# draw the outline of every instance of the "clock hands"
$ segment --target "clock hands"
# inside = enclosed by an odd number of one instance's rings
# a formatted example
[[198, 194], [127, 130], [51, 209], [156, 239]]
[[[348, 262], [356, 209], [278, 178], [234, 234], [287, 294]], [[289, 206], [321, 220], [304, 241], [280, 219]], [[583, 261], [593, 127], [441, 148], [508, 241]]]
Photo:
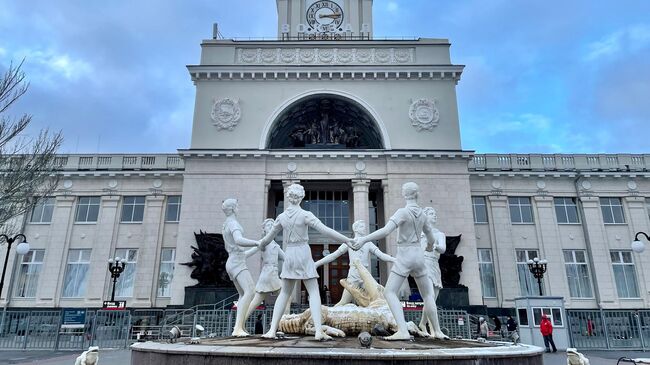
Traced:
[[341, 13], [333, 13], [331, 14], [319, 14], [319, 18], [326, 18], [337, 19], [341, 17]]

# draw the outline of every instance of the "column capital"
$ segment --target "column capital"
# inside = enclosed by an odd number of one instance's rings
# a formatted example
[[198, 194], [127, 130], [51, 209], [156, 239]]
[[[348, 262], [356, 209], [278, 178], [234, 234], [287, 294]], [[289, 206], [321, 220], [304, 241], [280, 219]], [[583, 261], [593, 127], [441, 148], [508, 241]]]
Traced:
[[355, 192], [360, 191], [368, 191], [370, 180], [364, 179], [354, 179], [356, 180], [352, 180], [353, 191]]

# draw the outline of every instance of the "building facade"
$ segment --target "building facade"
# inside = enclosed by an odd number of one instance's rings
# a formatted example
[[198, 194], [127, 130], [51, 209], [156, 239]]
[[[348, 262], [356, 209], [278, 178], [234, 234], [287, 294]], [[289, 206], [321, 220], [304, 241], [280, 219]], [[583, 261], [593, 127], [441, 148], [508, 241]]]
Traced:
[[[240, 202], [239, 220], [249, 238], [261, 237], [261, 222], [282, 212], [285, 186], [298, 181], [306, 188], [305, 206], [329, 226], [350, 236], [352, 222], [363, 218], [372, 229], [383, 226], [393, 212], [404, 204], [400, 190], [402, 183], [414, 180], [420, 187], [420, 204], [437, 209], [439, 230], [462, 237], [457, 253], [464, 257], [461, 283], [468, 287], [470, 304], [512, 309], [516, 296], [536, 293], [537, 287], [524, 262], [536, 256], [549, 260], [543, 294], [565, 297], [567, 308], [647, 308], [650, 291], [645, 284], [650, 268], [648, 255], [632, 253], [629, 246], [636, 231], [650, 231], [647, 199], [650, 195], [650, 155], [478, 155], [461, 147], [456, 90], [464, 67], [451, 63], [448, 39], [379, 40], [372, 37], [372, 0], [278, 0], [278, 41], [203, 40], [200, 64], [188, 66], [196, 97], [190, 147], [169, 155], [60, 155], [61, 183], [53, 196], [38, 203], [21, 221], [32, 250], [25, 256], [10, 256], [9, 271], [11, 279], [1, 295], [2, 303], [11, 307], [100, 307], [111, 287], [106, 261], [113, 256], [127, 257], [127, 270], [119, 280], [116, 298], [126, 300], [129, 307], [144, 308], [183, 305], [185, 287], [195, 284], [188, 267], [179, 264], [190, 261], [194, 232], [220, 232], [224, 218], [220, 205], [224, 199], [234, 197]], [[321, 269], [321, 284], [329, 287], [334, 301], [341, 292], [337, 281], [347, 275], [346, 256]], [[339, 245], [313, 233], [310, 243], [316, 259]], [[396, 253], [394, 234], [378, 244], [385, 252]], [[383, 283], [390, 267], [378, 262], [372, 272]], [[247, 261], [254, 278], [260, 273], [260, 258], [256, 254]]]

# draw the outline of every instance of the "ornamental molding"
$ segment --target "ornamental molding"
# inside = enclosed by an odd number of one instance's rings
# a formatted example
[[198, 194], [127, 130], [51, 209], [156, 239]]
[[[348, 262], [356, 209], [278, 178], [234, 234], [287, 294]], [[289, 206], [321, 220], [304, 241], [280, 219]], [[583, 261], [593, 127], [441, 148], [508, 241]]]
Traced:
[[437, 105], [437, 99], [428, 99], [420, 98], [422, 99], [413, 100], [409, 109], [409, 117], [411, 121], [411, 125], [415, 127], [419, 133], [424, 130], [432, 131], [434, 127], [438, 125], [440, 117]]
[[236, 55], [236, 63], [243, 64], [339, 64], [343, 65], [348, 64], [413, 64], [415, 61], [415, 47], [403, 47], [381, 48], [365, 47], [363, 48], [237, 48]]
[[220, 99], [215, 99], [214, 102], [211, 113], [211, 119], [213, 120], [213, 124], [220, 130], [225, 129], [231, 131], [237, 126], [241, 117], [241, 110], [238, 99], [226, 98], [222, 98]]

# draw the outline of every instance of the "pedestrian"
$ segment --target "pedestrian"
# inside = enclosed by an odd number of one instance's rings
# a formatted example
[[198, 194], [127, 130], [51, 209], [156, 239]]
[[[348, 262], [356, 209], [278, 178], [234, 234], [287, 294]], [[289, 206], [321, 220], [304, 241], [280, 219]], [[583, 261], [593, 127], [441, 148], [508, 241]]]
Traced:
[[547, 353], [551, 352], [549, 345], [553, 348], [552, 352], [557, 352], [557, 350], [553, 340], [552, 334], [553, 330], [553, 326], [551, 322], [547, 316], [543, 313], [540, 325], [540, 331], [544, 339], [544, 344], [546, 348]]
[[595, 327], [591, 317], [588, 317], [587, 322], [587, 336], [593, 336]]
[[516, 322], [511, 315], [507, 315], [506, 327], [507, 333], [509, 338], [510, 338], [516, 343], [518, 339], [517, 327], [517, 323]]
[[479, 337], [481, 337], [487, 339], [488, 335], [489, 328], [487, 323], [483, 317], [480, 317], [479, 320]]
[[495, 315], [496, 316], [492, 316], [493, 321], [495, 326], [494, 328], [494, 332], [499, 335], [501, 335], [502, 331], [502, 324], [499, 318]]
[[255, 324], [254, 333], [257, 334], [263, 334], [264, 332], [263, 324], [262, 319], [262, 314], [258, 314]]

